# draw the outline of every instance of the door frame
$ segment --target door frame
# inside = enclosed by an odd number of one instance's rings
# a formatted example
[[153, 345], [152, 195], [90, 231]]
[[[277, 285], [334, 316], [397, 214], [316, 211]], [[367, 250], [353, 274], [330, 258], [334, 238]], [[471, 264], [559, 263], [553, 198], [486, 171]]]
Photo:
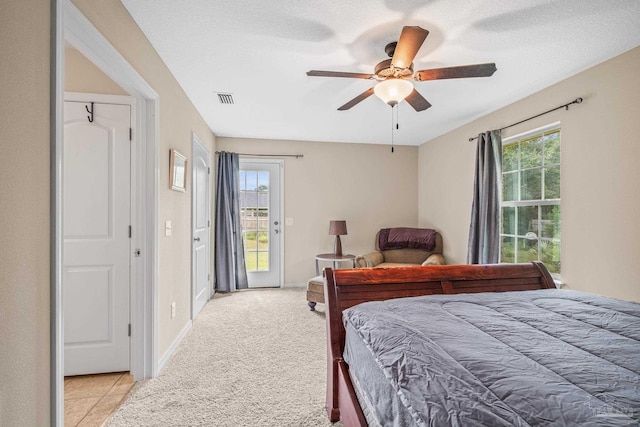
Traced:
[[132, 220], [133, 232], [131, 246], [140, 255], [132, 255], [131, 272], [131, 371], [136, 381], [156, 376], [158, 371], [157, 338], [158, 297], [157, 293], [158, 261], [157, 233], [158, 215], [158, 188], [159, 166], [158, 156], [159, 114], [159, 97], [151, 87], [73, 4], [70, 0], [52, 0], [51, 38], [50, 147], [51, 168], [50, 181], [51, 206], [50, 211], [50, 308], [51, 312], [50, 325], [50, 418], [52, 426], [64, 426], [64, 347], [62, 291], [62, 237], [62, 186], [64, 79], [64, 50], [67, 43], [75, 48], [125, 90], [134, 99], [135, 120], [132, 124], [135, 143], [131, 151]]
[[[195, 213], [195, 202], [196, 198], [195, 187], [195, 162], [194, 149], [196, 145], [208, 154], [209, 162], [208, 187], [207, 198], [207, 217], [211, 219], [211, 192], [212, 186], [211, 161], [211, 153], [196, 134], [195, 132], [192, 132], [192, 160], [191, 199], [191, 261], [191, 320], [195, 320], [194, 307], [194, 301], [196, 294], [196, 279], [194, 258], [193, 237], [194, 226], [196, 222]], [[209, 219], [208, 227], [209, 231], [209, 252], [207, 258], [209, 263], [208, 274], [209, 275], [207, 301], [211, 298], [212, 292], [211, 270], [212, 268], [212, 243], [213, 245], [211, 220]]]
[[241, 156], [239, 161], [242, 163], [252, 163], [275, 164], [279, 164], [280, 178], [279, 188], [280, 196], [280, 215], [281, 215], [279, 239], [280, 252], [279, 273], [279, 288], [284, 288], [284, 278], [285, 274], [284, 267], [284, 243], [285, 227], [283, 219], [285, 215], [284, 212], [284, 185], [285, 163], [284, 159], [274, 159], [256, 158], [249, 156]]

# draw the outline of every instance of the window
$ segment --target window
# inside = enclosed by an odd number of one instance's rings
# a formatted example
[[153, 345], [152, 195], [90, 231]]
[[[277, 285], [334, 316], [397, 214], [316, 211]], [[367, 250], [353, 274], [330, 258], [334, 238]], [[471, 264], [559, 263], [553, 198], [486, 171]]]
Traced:
[[543, 129], [503, 140], [501, 223], [501, 240], [500, 263], [516, 263], [536, 261], [543, 262], [554, 278], [559, 279], [561, 270], [560, 255], [561, 226], [560, 213], [560, 129], [558, 123]]
[[241, 170], [239, 174], [240, 182], [240, 209], [246, 268], [248, 272], [269, 270], [269, 171]]

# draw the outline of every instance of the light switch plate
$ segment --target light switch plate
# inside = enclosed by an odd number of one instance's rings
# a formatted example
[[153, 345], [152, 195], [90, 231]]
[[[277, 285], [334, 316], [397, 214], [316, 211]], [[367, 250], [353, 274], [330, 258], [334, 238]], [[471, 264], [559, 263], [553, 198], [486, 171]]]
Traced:
[[165, 236], [171, 236], [172, 230], [172, 224], [170, 220], [166, 221], [165, 222]]

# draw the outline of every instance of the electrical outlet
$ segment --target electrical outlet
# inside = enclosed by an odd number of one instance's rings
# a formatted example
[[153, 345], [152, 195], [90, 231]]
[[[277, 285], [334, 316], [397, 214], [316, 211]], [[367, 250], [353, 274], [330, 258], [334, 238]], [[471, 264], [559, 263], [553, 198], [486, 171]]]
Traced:
[[294, 224], [294, 218], [286, 218], [285, 221], [286, 226], [293, 226]]
[[165, 221], [165, 236], [171, 236], [172, 232], [172, 224], [170, 220], [166, 220], [168, 221]]
[[174, 301], [171, 305], [171, 318], [174, 318], [176, 314], [176, 304]]

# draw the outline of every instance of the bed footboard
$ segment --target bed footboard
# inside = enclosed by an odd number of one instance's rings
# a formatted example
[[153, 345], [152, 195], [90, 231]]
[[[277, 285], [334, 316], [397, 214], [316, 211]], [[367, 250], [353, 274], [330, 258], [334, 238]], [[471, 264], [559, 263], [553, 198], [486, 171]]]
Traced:
[[325, 269], [325, 294], [327, 306], [326, 318], [327, 330], [327, 380], [326, 407], [329, 418], [333, 422], [342, 419], [344, 427], [367, 425], [355, 393], [348, 371], [348, 367], [342, 358], [345, 342], [345, 330], [342, 321], [342, 311], [363, 302], [436, 294], [519, 291], [555, 288], [555, 283], [542, 263], [534, 262], [527, 264], [474, 265], [458, 265], [372, 269], [347, 269], [339, 270]]

